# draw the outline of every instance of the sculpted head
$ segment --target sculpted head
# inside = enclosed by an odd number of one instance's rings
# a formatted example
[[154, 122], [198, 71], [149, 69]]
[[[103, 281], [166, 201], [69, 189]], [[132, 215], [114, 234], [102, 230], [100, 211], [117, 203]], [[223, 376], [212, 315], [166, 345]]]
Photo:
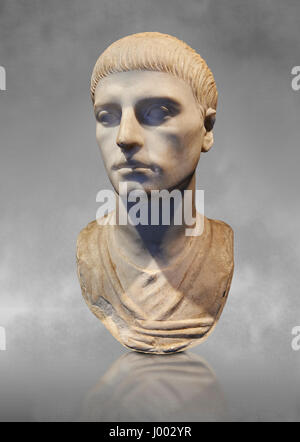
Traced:
[[179, 188], [191, 179], [197, 166], [201, 153], [209, 150], [213, 143], [212, 129], [214, 124], [217, 105], [217, 90], [213, 76], [205, 61], [188, 45], [172, 36], [154, 32], [146, 32], [125, 37], [115, 42], [102, 53], [96, 63], [91, 77], [91, 94], [97, 122], [96, 129], [96, 136], [110, 181], [117, 192], [121, 181], [128, 184], [128, 191], [141, 188], [146, 191]]

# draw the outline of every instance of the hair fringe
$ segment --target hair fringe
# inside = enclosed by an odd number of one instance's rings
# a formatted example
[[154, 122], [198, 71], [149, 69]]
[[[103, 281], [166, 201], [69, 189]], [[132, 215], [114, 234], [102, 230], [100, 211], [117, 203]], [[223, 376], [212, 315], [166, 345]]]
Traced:
[[218, 94], [216, 84], [212, 73], [204, 59], [193, 49], [184, 42], [173, 36], [156, 32], [144, 32], [146, 33], [133, 34], [122, 38], [113, 43], [101, 54], [96, 63], [92, 73], [90, 91], [92, 100], [94, 103], [94, 96], [97, 85], [101, 79], [113, 73], [135, 70], [149, 70], [169, 73], [189, 83], [196, 99], [205, 109], [211, 108], [216, 109], [217, 105]]

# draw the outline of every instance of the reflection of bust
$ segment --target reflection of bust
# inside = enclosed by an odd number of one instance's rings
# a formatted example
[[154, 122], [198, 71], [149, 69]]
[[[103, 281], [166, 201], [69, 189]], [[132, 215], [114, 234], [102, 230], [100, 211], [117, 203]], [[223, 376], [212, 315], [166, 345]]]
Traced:
[[[90, 223], [79, 235], [77, 245], [78, 274], [84, 298], [92, 312], [102, 321], [116, 339], [128, 348], [151, 353], [167, 353], [180, 351], [197, 344], [206, 338], [218, 320], [227, 298], [233, 272], [233, 230], [224, 222], [208, 219], [195, 211], [195, 198], [192, 199], [195, 232], [200, 225], [201, 236], [185, 236], [187, 224], [164, 225], [161, 221], [156, 225], [151, 224], [151, 207], [148, 225], [121, 225], [115, 222], [121, 209], [118, 198], [116, 210], [103, 219]], [[126, 37], [114, 43], [99, 57], [92, 74], [91, 93], [97, 121], [96, 136], [108, 175], [115, 190], [119, 194], [119, 185], [126, 182], [127, 192], [142, 190], [150, 197], [152, 191], [171, 190], [190, 191], [195, 195], [195, 172], [201, 152], [207, 152], [213, 144], [212, 130], [216, 114], [217, 92], [213, 76], [203, 59], [187, 45], [174, 37], [158, 33], [144, 33]], [[175, 209], [171, 207], [171, 220]], [[127, 200], [127, 193], [121, 197]]]
[[203, 358], [190, 352], [174, 354], [167, 357], [160, 355], [147, 355], [134, 352], [124, 354], [116, 361], [112, 365], [85, 397], [80, 420], [121, 422], [146, 421], [154, 422], [215, 421], [223, 421], [227, 419], [227, 410], [226, 401], [221, 387], [213, 370]]

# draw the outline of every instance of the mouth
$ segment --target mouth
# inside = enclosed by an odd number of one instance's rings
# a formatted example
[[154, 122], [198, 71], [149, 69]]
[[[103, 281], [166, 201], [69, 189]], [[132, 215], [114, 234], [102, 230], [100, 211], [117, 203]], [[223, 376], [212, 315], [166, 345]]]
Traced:
[[130, 160], [121, 163], [112, 167], [112, 170], [121, 170], [124, 172], [128, 171], [129, 172], [131, 171], [140, 172], [150, 171], [149, 170], [155, 171], [155, 167], [151, 165], [146, 164], [142, 162]]

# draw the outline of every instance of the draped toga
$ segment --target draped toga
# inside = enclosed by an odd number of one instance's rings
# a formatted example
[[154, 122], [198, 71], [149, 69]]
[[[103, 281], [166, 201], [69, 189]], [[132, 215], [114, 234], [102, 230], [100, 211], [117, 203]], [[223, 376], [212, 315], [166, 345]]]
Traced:
[[142, 268], [127, 260], [121, 251], [122, 245], [117, 246], [113, 233], [114, 226], [98, 224], [96, 220], [90, 223], [80, 232], [77, 242], [77, 262], [78, 274], [83, 296], [89, 308], [104, 324], [116, 339], [128, 348], [138, 351], [153, 353], [166, 353], [182, 351], [203, 341], [213, 329], [222, 312], [230, 287], [233, 271], [233, 232], [230, 226], [223, 222], [204, 217], [204, 227], [202, 235], [192, 237], [173, 265], [164, 268], [152, 269]]

